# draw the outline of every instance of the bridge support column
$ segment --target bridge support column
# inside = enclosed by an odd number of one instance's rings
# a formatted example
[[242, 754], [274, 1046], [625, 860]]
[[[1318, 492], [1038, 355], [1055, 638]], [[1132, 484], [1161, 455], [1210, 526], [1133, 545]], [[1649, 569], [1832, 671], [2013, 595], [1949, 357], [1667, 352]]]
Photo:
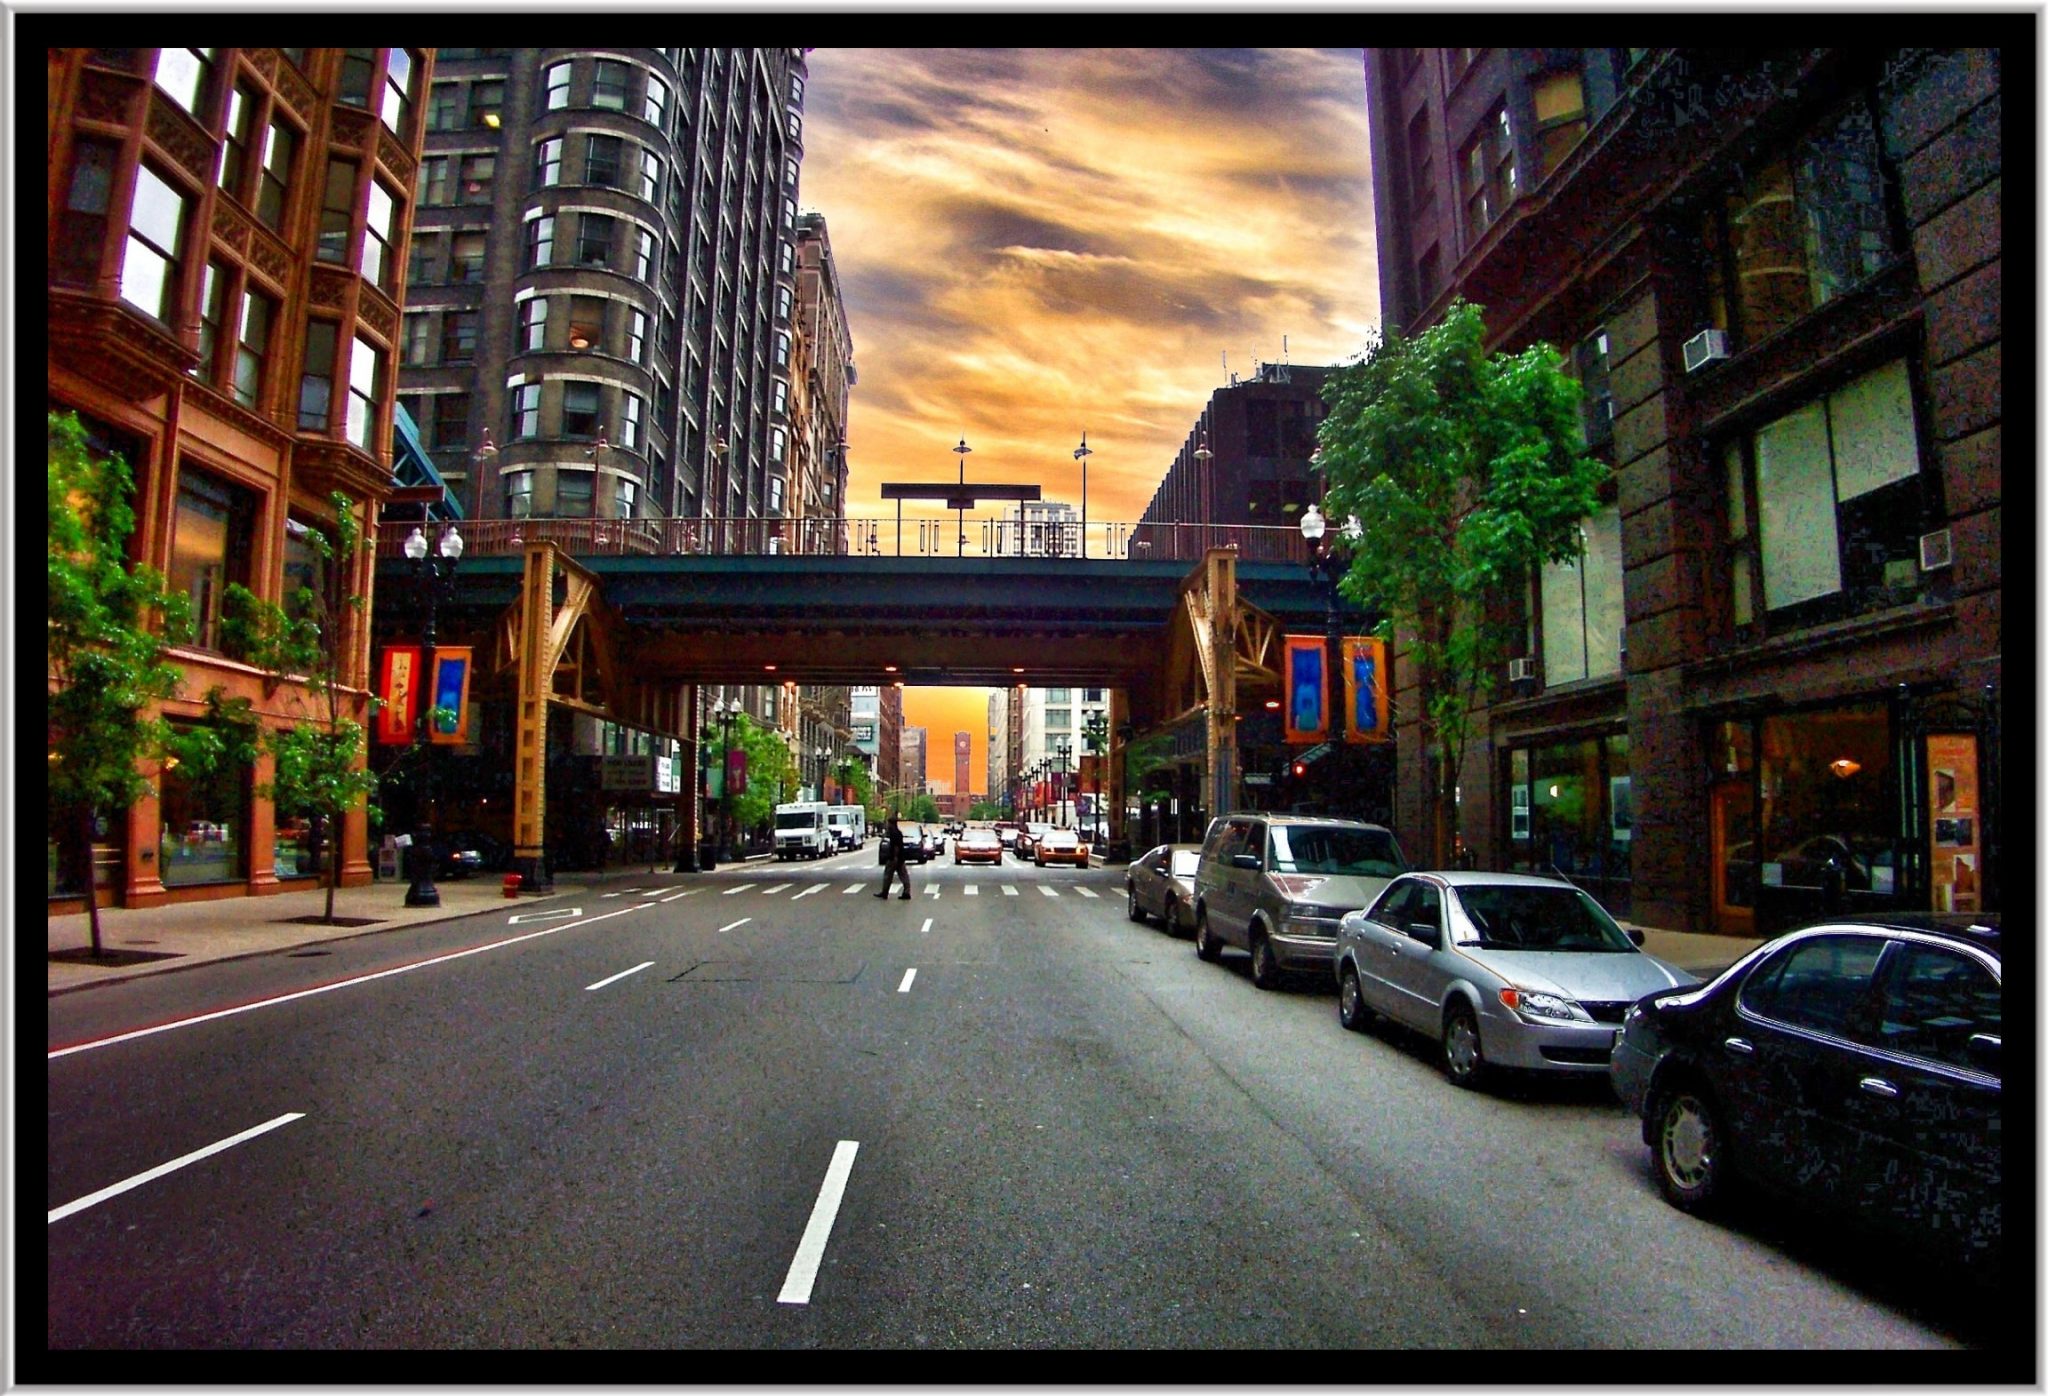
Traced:
[[1125, 741], [1121, 733], [1128, 722], [1129, 706], [1124, 689], [1113, 687], [1109, 690], [1107, 752], [1097, 797], [1107, 805], [1107, 826], [1112, 844], [1129, 844], [1125, 823]]
[[687, 794], [677, 805], [679, 820], [676, 872], [700, 872], [698, 849], [702, 792], [699, 738], [701, 685], [692, 683], [687, 685], [682, 706], [681, 759], [685, 764], [684, 778], [688, 781]]
[[514, 765], [514, 859], [527, 889], [551, 886], [544, 846], [545, 812], [545, 779], [548, 701], [553, 668], [550, 638], [553, 627], [554, 546], [549, 542], [530, 544], [525, 551], [519, 636]]
[[1211, 819], [1239, 807], [1236, 726], [1236, 658], [1237, 604], [1235, 585], [1235, 551], [1226, 549], [1209, 549], [1202, 564], [1209, 640], [1201, 651], [1207, 689], [1206, 794]]

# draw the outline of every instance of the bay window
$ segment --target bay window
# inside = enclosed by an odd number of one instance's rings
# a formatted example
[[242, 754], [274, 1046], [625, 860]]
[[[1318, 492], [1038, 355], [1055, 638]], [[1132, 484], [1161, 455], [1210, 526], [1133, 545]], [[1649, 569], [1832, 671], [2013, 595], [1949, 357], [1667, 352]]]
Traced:
[[120, 280], [120, 297], [160, 321], [173, 323], [180, 261], [183, 250], [188, 199], [145, 164], [137, 166], [135, 191]]
[[345, 438], [353, 445], [367, 451], [372, 450], [372, 438], [375, 425], [376, 405], [383, 378], [383, 353], [368, 341], [359, 337], [354, 341], [349, 370], [349, 396]]

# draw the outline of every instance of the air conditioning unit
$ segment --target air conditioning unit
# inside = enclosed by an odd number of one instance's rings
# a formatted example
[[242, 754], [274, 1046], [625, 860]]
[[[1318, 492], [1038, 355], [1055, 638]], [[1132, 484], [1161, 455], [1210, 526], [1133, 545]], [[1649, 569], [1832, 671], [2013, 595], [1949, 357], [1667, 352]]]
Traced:
[[1716, 329], [1706, 329], [1687, 340], [1683, 346], [1684, 365], [1687, 372], [1695, 371], [1710, 363], [1727, 358], [1729, 354], [1726, 332]]
[[1919, 565], [1923, 573], [1948, 568], [1953, 560], [1951, 533], [1947, 527], [1919, 536]]
[[1511, 682], [1533, 681], [1536, 676], [1532, 657], [1518, 657], [1508, 660], [1508, 677]]

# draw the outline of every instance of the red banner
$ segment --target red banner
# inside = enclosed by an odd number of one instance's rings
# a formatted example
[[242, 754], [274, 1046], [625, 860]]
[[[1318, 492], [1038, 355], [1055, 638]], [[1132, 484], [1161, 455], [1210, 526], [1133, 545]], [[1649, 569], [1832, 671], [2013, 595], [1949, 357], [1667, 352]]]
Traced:
[[383, 652], [379, 675], [377, 694], [383, 705], [377, 713], [374, 725], [376, 741], [386, 744], [405, 744], [413, 741], [418, 712], [418, 691], [420, 682], [421, 650], [416, 646], [387, 646]]

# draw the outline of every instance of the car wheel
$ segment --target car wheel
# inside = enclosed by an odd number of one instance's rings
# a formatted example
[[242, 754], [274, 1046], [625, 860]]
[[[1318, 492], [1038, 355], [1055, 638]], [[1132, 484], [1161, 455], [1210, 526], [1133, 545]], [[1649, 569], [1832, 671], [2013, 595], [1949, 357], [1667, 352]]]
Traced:
[[1176, 937], [1185, 934], [1181, 906], [1177, 899], [1169, 897], [1165, 903], [1162, 921], [1167, 932]]
[[1080, 869], [1085, 870], [1088, 868], [1089, 864], [1088, 858], [1084, 857], [1080, 860], [1078, 865]]
[[1146, 914], [1140, 907], [1134, 885], [1128, 885], [1127, 890], [1128, 903], [1127, 908], [1128, 919], [1134, 922], [1142, 924], [1146, 918]]
[[1279, 987], [1282, 975], [1278, 960], [1268, 937], [1264, 933], [1254, 930], [1251, 947], [1251, 975], [1253, 984], [1264, 991]]
[[1475, 1089], [1482, 1085], [1487, 1074], [1476, 1017], [1469, 1006], [1459, 1002], [1446, 1013], [1443, 1029], [1443, 1067], [1452, 1084], [1468, 1089]]
[[1661, 1095], [1654, 1114], [1653, 1159], [1659, 1189], [1672, 1205], [1691, 1214], [1708, 1211], [1724, 1190], [1722, 1153], [1725, 1136], [1719, 1112], [1706, 1093], [1687, 1081]]
[[1194, 949], [1199, 958], [1212, 963], [1220, 960], [1222, 952], [1222, 944], [1212, 936], [1206, 911], [1198, 909], [1194, 937]]
[[1348, 1031], [1363, 1032], [1369, 1027], [1373, 1011], [1364, 1004], [1357, 970], [1348, 962], [1341, 968], [1338, 1001], [1338, 1015], [1341, 1026]]

